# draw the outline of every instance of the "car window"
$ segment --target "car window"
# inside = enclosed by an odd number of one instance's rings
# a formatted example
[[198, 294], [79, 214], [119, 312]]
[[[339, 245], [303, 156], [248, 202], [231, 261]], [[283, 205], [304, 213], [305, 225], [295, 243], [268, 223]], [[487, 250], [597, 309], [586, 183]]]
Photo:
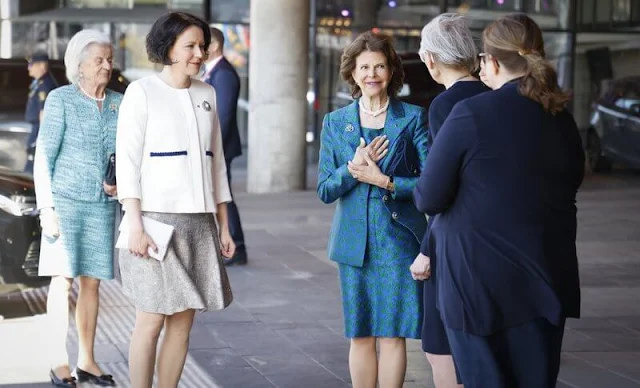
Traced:
[[25, 67], [11, 65], [9, 66], [0, 66], [0, 90], [3, 90], [0, 94], [0, 112], [5, 113], [10, 113], [22, 111], [26, 105], [31, 80], [29, 77], [25, 62]]
[[[626, 90], [622, 96], [615, 101], [615, 105], [619, 108], [631, 112], [634, 105], [640, 105], [640, 95], [634, 90]], [[635, 112], [637, 113], [637, 109]]]

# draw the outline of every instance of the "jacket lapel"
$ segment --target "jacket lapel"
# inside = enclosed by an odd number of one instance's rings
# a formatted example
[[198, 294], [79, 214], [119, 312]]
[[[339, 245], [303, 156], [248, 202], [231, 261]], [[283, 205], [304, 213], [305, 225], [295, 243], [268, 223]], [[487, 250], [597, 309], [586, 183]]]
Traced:
[[404, 149], [397, 149], [400, 148], [407, 148], [406, 144], [400, 144], [399, 139], [411, 120], [411, 117], [406, 117], [402, 103], [393, 97], [390, 102], [385, 121], [384, 131], [389, 141], [389, 149], [388, 154], [381, 162], [380, 167], [382, 171], [386, 171], [390, 162], [398, 152], [404, 152]]
[[348, 106], [347, 106], [341, 119], [337, 124], [339, 126], [335, 129], [340, 132], [350, 148], [350, 152], [353, 153], [360, 143], [361, 132], [362, 133], [360, 124], [357, 100], [356, 100]]

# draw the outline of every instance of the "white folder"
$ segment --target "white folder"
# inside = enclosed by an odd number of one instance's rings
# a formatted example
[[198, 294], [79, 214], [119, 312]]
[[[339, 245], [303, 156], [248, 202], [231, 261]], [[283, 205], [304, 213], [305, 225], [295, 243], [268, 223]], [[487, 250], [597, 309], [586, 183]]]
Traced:
[[[164, 260], [170, 242], [174, 231], [174, 227], [147, 217], [142, 216], [142, 220], [144, 230], [157, 246], [158, 251], [156, 252], [151, 248], [149, 248], [148, 255], [160, 261]], [[129, 233], [130, 229], [127, 215], [125, 214], [119, 227], [120, 234], [116, 243], [116, 248], [121, 249], [129, 249], [128, 243], [129, 241]]]

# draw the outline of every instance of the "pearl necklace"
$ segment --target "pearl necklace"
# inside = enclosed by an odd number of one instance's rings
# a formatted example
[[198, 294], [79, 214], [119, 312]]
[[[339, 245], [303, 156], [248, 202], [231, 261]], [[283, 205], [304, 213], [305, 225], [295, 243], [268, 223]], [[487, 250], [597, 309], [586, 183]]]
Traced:
[[363, 112], [364, 113], [373, 117], [376, 117], [383, 113], [388, 109], [390, 99], [388, 97], [387, 100], [383, 106], [379, 109], [375, 111], [370, 110], [365, 107], [362, 99], [359, 100], [359, 106], [360, 108]]
[[104, 92], [103, 91], [103, 96], [99, 98], [97, 97], [92, 96], [85, 91], [79, 83], [78, 82], [78, 87], [84, 95], [93, 100], [97, 102], [102, 102], [104, 101], [106, 97], [106, 93]]

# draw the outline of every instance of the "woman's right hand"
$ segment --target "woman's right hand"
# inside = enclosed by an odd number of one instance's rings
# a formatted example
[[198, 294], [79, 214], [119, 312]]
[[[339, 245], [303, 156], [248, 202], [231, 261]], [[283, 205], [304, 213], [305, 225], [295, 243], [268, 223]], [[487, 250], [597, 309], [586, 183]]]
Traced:
[[134, 255], [140, 257], [149, 258], [149, 248], [151, 248], [154, 252], [158, 251], [157, 247], [153, 240], [143, 230], [138, 231], [131, 231], [129, 237], [129, 252]]
[[389, 141], [385, 135], [375, 137], [367, 146], [363, 137], [360, 138], [360, 143], [356, 150], [352, 159], [352, 163], [356, 165], [366, 165], [367, 163], [364, 157], [363, 153], [367, 153], [372, 160], [377, 163], [387, 154], [388, 150]]
[[42, 233], [47, 236], [55, 238], [59, 237], [60, 233], [59, 228], [59, 220], [57, 214], [53, 208], [44, 208], [40, 210], [40, 224], [42, 229]]

